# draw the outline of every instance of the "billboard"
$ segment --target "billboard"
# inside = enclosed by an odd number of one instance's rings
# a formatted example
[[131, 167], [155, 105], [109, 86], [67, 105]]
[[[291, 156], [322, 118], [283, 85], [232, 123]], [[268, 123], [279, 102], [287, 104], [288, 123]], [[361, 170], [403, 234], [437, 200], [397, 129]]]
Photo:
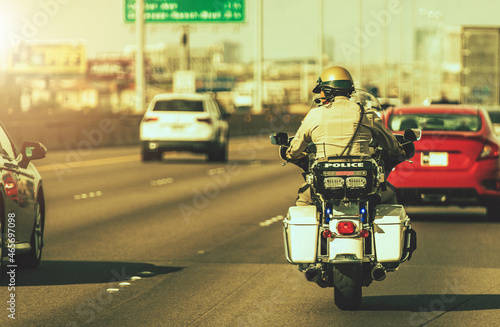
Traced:
[[[245, 22], [245, 0], [208, 1], [204, 0], [144, 0], [144, 18], [145, 22], [165, 23], [202, 23]], [[135, 10], [136, 4], [136, 0], [125, 0], [125, 22], [134, 22], [136, 14]]]
[[132, 59], [94, 59], [88, 60], [87, 71], [87, 77], [89, 80], [124, 81], [130, 81], [134, 79], [134, 63]]
[[86, 45], [82, 42], [60, 41], [48, 42], [40, 42], [26, 41], [19, 44], [9, 51], [7, 70], [9, 73], [41, 75], [64, 74], [84, 74], [87, 68], [86, 59]]

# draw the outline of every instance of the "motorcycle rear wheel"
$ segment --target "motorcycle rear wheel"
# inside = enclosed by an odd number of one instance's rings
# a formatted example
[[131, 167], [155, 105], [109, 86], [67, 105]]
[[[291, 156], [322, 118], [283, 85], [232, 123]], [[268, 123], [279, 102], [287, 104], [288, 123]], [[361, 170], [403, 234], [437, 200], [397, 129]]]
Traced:
[[362, 265], [355, 263], [353, 264], [338, 264], [334, 265], [333, 278], [334, 276], [334, 294], [336, 306], [342, 310], [356, 310], [361, 306], [362, 298]]

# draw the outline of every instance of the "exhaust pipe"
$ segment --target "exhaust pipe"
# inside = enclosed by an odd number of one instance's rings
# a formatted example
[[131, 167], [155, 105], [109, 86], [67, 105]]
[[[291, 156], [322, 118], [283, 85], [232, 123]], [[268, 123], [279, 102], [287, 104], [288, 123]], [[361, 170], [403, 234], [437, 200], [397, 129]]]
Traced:
[[371, 273], [371, 276], [373, 280], [380, 281], [384, 280], [386, 277], [386, 271], [384, 267], [380, 265], [378, 265], [374, 267]]
[[306, 279], [310, 282], [315, 282], [319, 280], [321, 273], [320, 275], [320, 270], [316, 268], [311, 268], [306, 270], [305, 275]]

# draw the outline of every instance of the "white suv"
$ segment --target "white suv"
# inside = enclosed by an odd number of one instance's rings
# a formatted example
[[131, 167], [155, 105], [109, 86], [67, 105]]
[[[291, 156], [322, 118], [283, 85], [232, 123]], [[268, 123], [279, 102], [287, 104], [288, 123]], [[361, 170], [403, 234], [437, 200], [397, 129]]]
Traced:
[[153, 98], [141, 122], [140, 129], [140, 139], [142, 143], [142, 161], [161, 160], [163, 151], [188, 151], [198, 153], [206, 153], [208, 161], [227, 161], [229, 133], [227, 120], [230, 114], [222, 112], [217, 104], [209, 94], [199, 94], [168, 93], [158, 95]]

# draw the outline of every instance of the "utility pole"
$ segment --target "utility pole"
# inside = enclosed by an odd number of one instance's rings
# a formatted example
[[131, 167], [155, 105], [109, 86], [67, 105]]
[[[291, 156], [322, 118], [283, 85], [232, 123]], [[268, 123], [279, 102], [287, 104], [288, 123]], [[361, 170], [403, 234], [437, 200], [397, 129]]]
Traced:
[[358, 26], [360, 38], [359, 43], [360, 44], [359, 49], [358, 73], [358, 87], [361, 88], [363, 87], [363, 48], [361, 45], [361, 36], [363, 32], [362, 30], [363, 26], [363, 11], [362, 0], [358, 0], [358, 8], [359, 12], [358, 13], [359, 19]]
[[323, 0], [319, 0], [318, 7], [318, 42], [318, 46], [317, 61], [318, 63], [317, 68], [318, 72], [317, 76], [320, 76], [323, 71], [323, 51], [324, 53], [323, 44], [324, 35], [323, 20], [323, 8], [324, 10]]
[[144, 112], [145, 96], [145, 80], [144, 57], [144, 0], [136, 0], [136, 44], [135, 69], [136, 99], [136, 112], [140, 113]]
[[255, 86], [253, 110], [256, 115], [262, 113], [263, 84], [263, 78], [262, 76], [263, 66], [263, 14], [263, 0], [256, 0], [256, 41], [255, 50], [254, 73]]

